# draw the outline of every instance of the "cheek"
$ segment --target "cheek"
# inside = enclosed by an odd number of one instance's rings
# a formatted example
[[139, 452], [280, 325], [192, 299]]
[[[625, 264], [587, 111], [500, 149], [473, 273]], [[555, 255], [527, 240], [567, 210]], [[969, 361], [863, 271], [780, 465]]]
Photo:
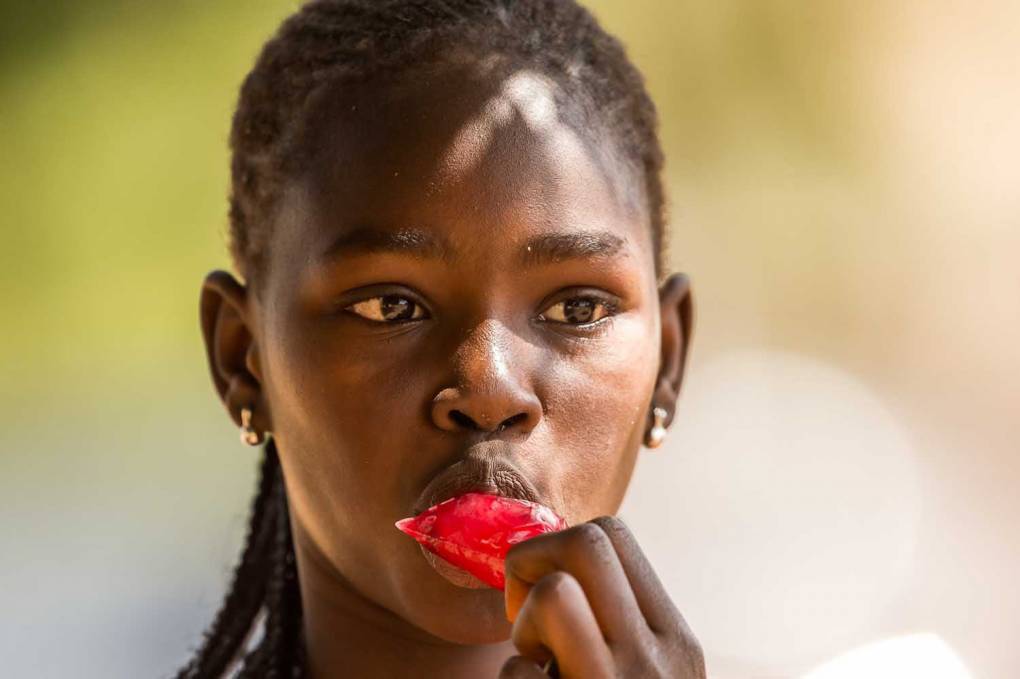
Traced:
[[423, 372], [400, 360], [383, 360], [378, 351], [369, 354], [365, 342], [344, 342], [321, 321], [293, 322], [270, 338], [269, 354], [274, 358], [266, 372], [275, 429], [282, 455], [288, 458], [296, 504], [303, 505], [306, 520], [315, 524], [327, 544], [344, 544], [344, 549], [354, 549], [360, 535], [388, 529], [401, 515], [408, 475], [403, 471], [415, 431], [421, 430], [420, 391]]
[[612, 514], [617, 510], [628, 485], [645, 426], [647, 406], [653, 390], [659, 362], [658, 333], [652, 331], [651, 323], [638, 319], [619, 320], [604, 340], [568, 360], [560, 360], [550, 375], [546, 400], [548, 408], [547, 425], [554, 450], [561, 451], [549, 460], [555, 471], [562, 509], [570, 523], [582, 522], [603, 514]]

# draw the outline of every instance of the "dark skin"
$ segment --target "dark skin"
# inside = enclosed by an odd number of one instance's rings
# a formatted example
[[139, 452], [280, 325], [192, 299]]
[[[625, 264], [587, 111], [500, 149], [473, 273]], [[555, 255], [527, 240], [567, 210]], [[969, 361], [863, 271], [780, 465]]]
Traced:
[[[683, 275], [657, 281], [647, 207], [636, 171], [618, 161], [605, 137], [579, 131], [553, 98], [553, 83], [529, 71], [446, 65], [389, 82], [344, 89], [343, 103], [322, 107], [310, 159], [286, 188], [268, 250], [268, 265], [256, 291], [221, 270], [209, 274], [202, 289], [203, 326], [214, 383], [236, 424], [243, 406], [253, 408], [253, 428], [274, 435], [284, 470], [299, 574], [311, 677], [541, 677], [540, 665], [555, 656], [562, 677], [704, 677], [699, 647], [628, 529], [612, 516], [620, 506], [655, 404], [674, 414], [690, 335], [690, 293]], [[392, 526], [408, 514], [428, 481], [467, 455], [497, 455], [520, 471], [571, 527], [515, 546], [506, 560], [507, 590], [455, 586], [429, 566], [415, 543]]]

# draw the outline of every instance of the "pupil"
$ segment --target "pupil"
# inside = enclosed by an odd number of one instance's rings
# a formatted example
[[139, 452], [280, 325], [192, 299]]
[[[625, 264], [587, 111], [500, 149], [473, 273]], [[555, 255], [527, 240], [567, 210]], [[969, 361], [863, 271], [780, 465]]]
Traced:
[[576, 323], [586, 323], [590, 321], [594, 314], [595, 304], [593, 300], [580, 298], [580, 299], [569, 300], [564, 303], [564, 315], [570, 321]]
[[396, 295], [389, 295], [383, 297], [380, 304], [382, 315], [387, 320], [402, 320], [410, 317], [413, 310], [413, 306], [410, 300]]

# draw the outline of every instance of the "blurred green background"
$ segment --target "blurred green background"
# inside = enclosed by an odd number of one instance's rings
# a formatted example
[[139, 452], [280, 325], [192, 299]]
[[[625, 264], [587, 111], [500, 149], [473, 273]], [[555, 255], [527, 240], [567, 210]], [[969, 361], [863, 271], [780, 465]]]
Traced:
[[[625, 510], [707, 650], [713, 677], [799, 676], [846, 651], [907, 634], [928, 633], [979, 677], [1016, 676], [1020, 601], [1013, 574], [1020, 563], [1017, 498], [1020, 385], [1020, 189], [1020, 56], [1017, 3], [686, 0], [586, 3], [628, 45], [660, 109], [673, 213], [672, 260], [694, 278], [698, 315], [691, 375], [667, 452], [641, 465]], [[226, 266], [227, 133], [238, 86], [260, 47], [295, 2], [97, 0], [89, 3], [0, 3], [0, 310], [0, 612], [0, 653], [10, 677], [166, 676], [186, 658], [218, 604], [242, 537], [257, 460], [243, 447], [210, 385], [197, 322], [198, 287], [207, 270]]]

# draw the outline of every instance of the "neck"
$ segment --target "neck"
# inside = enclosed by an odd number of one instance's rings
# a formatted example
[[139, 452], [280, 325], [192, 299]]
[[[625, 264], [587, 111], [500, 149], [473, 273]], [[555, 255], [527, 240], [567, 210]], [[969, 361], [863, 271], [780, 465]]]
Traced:
[[505, 660], [516, 652], [511, 642], [470, 646], [451, 643], [429, 634], [364, 596], [331, 564], [297, 525], [293, 525], [294, 545], [300, 584], [308, 676], [312, 679], [341, 679], [345, 677], [363, 677], [367, 679], [400, 676], [459, 679], [497, 676]]

